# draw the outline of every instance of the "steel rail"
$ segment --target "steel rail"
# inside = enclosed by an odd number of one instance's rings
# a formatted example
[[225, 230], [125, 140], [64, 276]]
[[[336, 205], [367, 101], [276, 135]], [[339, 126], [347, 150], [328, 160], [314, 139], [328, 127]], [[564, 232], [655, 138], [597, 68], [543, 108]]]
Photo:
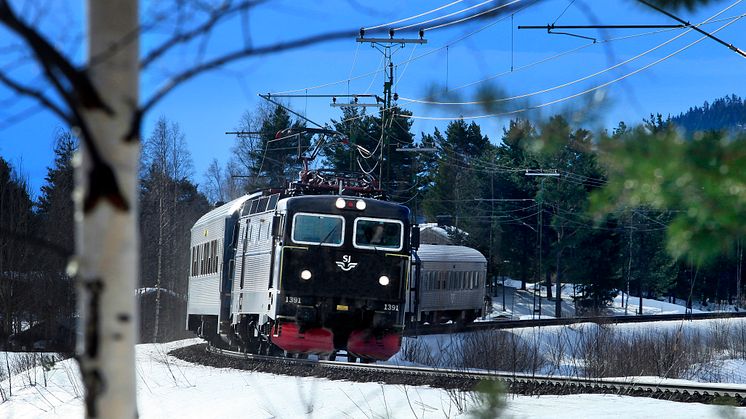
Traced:
[[[740, 406], [746, 406], [746, 386], [731, 384], [709, 383], [668, 383], [662, 379], [626, 377], [589, 378], [464, 369], [433, 368], [382, 364], [361, 364], [333, 361], [313, 360], [277, 357], [250, 354], [226, 350], [208, 346], [208, 352], [225, 357], [268, 364], [277, 363], [287, 366], [283, 373], [293, 372], [303, 375], [313, 375], [325, 370], [336, 370], [343, 374], [332, 375], [331, 379], [345, 379], [353, 381], [381, 381], [393, 384], [402, 384], [405, 377], [414, 378], [417, 385], [427, 385], [438, 388], [472, 390], [477, 383], [486, 380], [494, 380], [504, 383], [509, 392], [516, 394], [534, 395], [563, 394], [610, 394], [652, 398], [683, 402], [718, 403], [725, 401], [733, 402]], [[315, 371], [309, 374], [310, 369]]]
[[467, 324], [452, 323], [448, 324], [416, 324], [408, 326], [404, 329], [404, 336], [411, 336], [453, 333], [531, 327], [558, 326], [582, 323], [613, 324], [670, 321], [692, 321], [737, 318], [746, 318], [746, 312], [716, 312], [714, 313], [672, 314], [627, 316], [606, 316], [540, 319], [524, 320], [514, 320], [508, 319], [476, 322]]

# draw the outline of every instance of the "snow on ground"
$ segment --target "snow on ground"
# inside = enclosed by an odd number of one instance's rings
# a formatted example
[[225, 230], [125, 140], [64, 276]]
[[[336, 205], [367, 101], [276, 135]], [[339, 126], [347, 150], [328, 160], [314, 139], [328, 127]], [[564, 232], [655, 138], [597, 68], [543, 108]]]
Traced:
[[[585, 362], [582, 357], [583, 349], [589, 340], [594, 341], [599, 333], [633, 342], [637, 339], [658, 336], [679, 336], [683, 339], [705, 339], [712, 338], [714, 342], [727, 336], [737, 339], [746, 331], [746, 318], [741, 318], [688, 321], [672, 321], [599, 325], [595, 323], [579, 323], [566, 326], [548, 326], [505, 329], [500, 332], [516, 336], [515, 348], [536, 348], [536, 353], [541, 355], [545, 362], [537, 369], [537, 374], [576, 376], [584, 376]], [[445, 368], [462, 368], [463, 357], [471, 358], [464, 346], [474, 348], [474, 344], [492, 347], [489, 335], [482, 336], [465, 334], [445, 334], [403, 338], [403, 349], [387, 362], [398, 365], [412, 365], [419, 366], [434, 365]], [[746, 386], [746, 362], [741, 355], [717, 350], [712, 354], [715, 358], [705, 364], [692, 365], [689, 373], [683, 374], [689, 379], [688, 383], [732, 383]], [[636, 374], [640, 371], [616, 371], [620, 376]], [[473, 336], [477, 340], [468, 345], [463, 344]], [[413, 351], [417, 352], [414, 358], [408, 358], [408, 354]], [[418, 359], [420, 363], [413, 363], [408, 359]], [[505, 348], [506, 353], [510, 353], [510, 348]], [[505, 338], [504, 343], [513, 341]], [[499, 352], [490, 356], [500, 356]]]
[[[142, 418], [178, 417], [183, 418], [233, 417], [248, 418], [295, 418], [299, 417], [332, 418], [464, 418], [469, 414], [459, 410], [459, 406], [473, 404], [471, 395], [455, 395], [439, 389], [372, 383], [357, 383], [314, 378], [300, 378], [193, 365], [166, 355], [174, 348], [199, 342], [195, 339], [165, 344], [137, 345], [137, 372], [139, 413]], [[510, 418], [602, 418], [606, 417], [645, 418], [653, 415], [682, 418], [722, 417], [721, 408], [709, 405], [680, 403], [642, 398], [601, 395], [574, 395], [570, 396], [508, 396], [505, 413]], [[18, 374], [13, 377], [13, 396], [0, 404], [0, 417], [10, 419], [83, 417], [82, 388], [74, 360], [58, 362], [47, 374], [47, 386], [37, 382], [33, 387]], [[9, 381], [0, 381], [0, 387], [7, 398]], [[746, 408], [739, 408], [728, 413], [746, 416]]]
[[[540, 298], [534, 296], [534, 283], [526, 283], [526, 290], [521, 290], [521, 281], [506, 279], [504, 288], [499, 281], [492, 298], [493, 312], [487, 316], [487, 320], [499, 317], [517, 319], [530, 319], [539, 318], [538, 314], [534, 310], [540, 310], [540, 319], [545, 319], [555, 318], [555, 300], [547, 300], [546, 286], [540, 286]], [[653, 299], [643, 298], [643, 315], [686, 313], [685, 301], [678, 300], [678, 304], [670, 303]], [[611, 305], [606, 310], [606, 315], [621, 316], [626, 315], [635, 315], [639, 307], [639, 297], [631, 296], [627, 302], [627, 294], [620, 293], [613, 300]], [[573, 317], [576, 313], [575, 304], [572, 297], [575, 293], [574, 284], [562, 284], [562, 309], [563, 317]], [[719, 307], [727, 311], [733, 311], [732, 307]], [[704, 311], [694, 308], [691, 312], [698, 313]], [[552, 292], [556, 291], [553, 286]]]

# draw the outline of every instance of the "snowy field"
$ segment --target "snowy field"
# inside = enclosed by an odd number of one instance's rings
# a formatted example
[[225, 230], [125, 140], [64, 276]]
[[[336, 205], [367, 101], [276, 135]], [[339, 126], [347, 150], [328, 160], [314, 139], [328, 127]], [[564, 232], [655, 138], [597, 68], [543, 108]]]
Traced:
[[[540, 318], [545, 319], [555, 318], [555, 301], [546, 299], [546, 287], [541, 285], [540, 298], [535, 298], [533, 291], [534, 283], [526, 283], [526, 290], [520, 290], [521, 282], [514, 280], [506, 280], [504, 286], [499, 282], [492, 299], [493, 312], [488, 315], [487, 320], [499, 317], [517, 319], [530, 319], [539, 318], [538, 313], [534, 314], [534, 307], [540, 310]], [[642, 298], [643, 314], [647, 315], [668, 314], [682, 314], [687, 310], [680, 299], [677, 304], [652, 299]], [[640, 299], [632, 295], [627, 302], [627, 295], [619, 293], [613, 300], [611, 305], [605, 309], [605, 315], [619, 316], [634, 315], [639, 308]], [[573, 297], [575, 290], [573, 284], [562, 284], [562, 313], [564, 317], [574, 317], [576, 313]], [[692, 313], [703, 312], [702, 308], [696, 303]], [[717, 307], [725, 311], [733, 311], [733, 306], [727, 307]], [[714, 304], [708, 308], [715, 309]]]
[[[683, 340], [706, 336], [717, 330], [739, 335], [746, 331], [746, 319], [742, 318], [688, 321], [667, 321], [651, 323], [639, 323], [619, 324], [600, 326], [594, 323], [580, 323], [567, 326], [548, 326], [507, 329], [501, 332], [515, 336], [518, 342], [525, 344], [524, 348], [536, 348], [535, 352], [541, 355], [546, 362], [542, 363], [535, 372], [536, 374], [584, 377], [585, 362], [577, 357], [577, 350], [582, 348], [589, 340], [594, 340], [602, 328], [608, 333], [614, 334], [617, 338], [631, 341], [642, 336], [680, 335]], [[388, 362], [395, 365], [434, 366], [446, 368], [468, 368], [460, 364], [465, 353], [464, 346], [466, 340], [477, 335], [471, 334], [453, 334], [451, 335], [433, 335], [404, 338], [403, 349]], [[741, 354], [721, 350], [714, 352], [706, 364], [696, 364], [682, 373], [689, 382], [714, 383], [724, 383], [746, 386], [746, 363]], [[407, 358], [407, 346], [415, 345], [418, 351], [424, 351], [425, 355], [418, 354], [417, 358], [424, 361], [414, 362]], [[606, 375], [612, 377], [632, 377], [640, 375], [638, 370], [626, 371], [618, 370]], [[491, 347], [488, 341], [476, 339], [478, 343], [484, 343], [484, 347]], [[506, 356], [510, 356], [508, 347], [501, 347]], [[518, 369], [518, 372], [529, 373], [532, 371]], [[647, 356], [654, 356], [648, 352]]]
[[[348, 382], [314, 378], [299, 378], [244, 371], [212, 368], [190, 364], [167, 355], [171, 349], [198, 342], [198, 340], [186, 340], [167, 344], [146, 344], [137, 346], [138, 407], [141, 418], [216, 418], [220, 417], [249, 418], [467, 418], [474, 399], [468, 394], [456, 394], [433, 388]], [[653, 416], [680, 418], [746, 417], [746, 408], [727, 408], [698, 404], [688, 404], [640, 398], [600, 395], [572, 395], [574, 396], [508, 397], [504, 416], [516, 418], [645, 418]], [[56, 364], [46, 373], [41, 366], [13, 375], [11, 397], [7, 377], [0, 382], [4, 401], [0, 405], [0, 418], [73, 418], [83, 416], [82, 388], [74, 361], [66, 360]], [[7, 354], [0, 352], [0, 363], [4, 364]]]

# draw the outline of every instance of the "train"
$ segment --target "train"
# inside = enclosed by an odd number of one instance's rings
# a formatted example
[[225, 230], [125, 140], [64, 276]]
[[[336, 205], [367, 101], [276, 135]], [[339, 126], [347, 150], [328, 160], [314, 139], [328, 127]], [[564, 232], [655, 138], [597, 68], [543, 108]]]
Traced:
[[388, 359], [399, 351], [405, 323], [415, 321], [472, 320], [484, 312], [486, 260], [475, 250], [461, 246], [419, 245], [419, 227], [412, 224], [409, 208], [366, 192], [369, 188], [351, 185], [349, 179], [326, 180], [323, 188], [299, 187], [255, 192], [221, 205], [201, 217], [192, 227], [186, 327], [211, 343], [257, 354], [307, 357], [310, 353], [332, 361], [342, 350], [350, 361], [370, 362]]
[[469, 323], [485, 315], [490, 308], [490, 299], [486, 298], [487, 260], [478, 250], [461, 245], [423, 244], [413, 254], [412, 286], [410, 286], [405, 312], [409, 323], [428, 323], [433, 324], [449, 322]]

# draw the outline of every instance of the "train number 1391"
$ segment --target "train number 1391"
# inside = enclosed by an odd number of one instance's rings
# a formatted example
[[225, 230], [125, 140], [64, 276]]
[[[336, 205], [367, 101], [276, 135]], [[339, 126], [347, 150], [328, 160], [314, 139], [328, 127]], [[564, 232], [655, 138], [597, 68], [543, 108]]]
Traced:
[[301, 298], [300, 297], [296, 297], [286, 296], [285, 299], [285, 303], [298, 304], [302, 303], [301, 302]]
[[384, 310], [387, 311], [398, 311], [399, 309], [398, 305], [394, 304], [384, 304]]

